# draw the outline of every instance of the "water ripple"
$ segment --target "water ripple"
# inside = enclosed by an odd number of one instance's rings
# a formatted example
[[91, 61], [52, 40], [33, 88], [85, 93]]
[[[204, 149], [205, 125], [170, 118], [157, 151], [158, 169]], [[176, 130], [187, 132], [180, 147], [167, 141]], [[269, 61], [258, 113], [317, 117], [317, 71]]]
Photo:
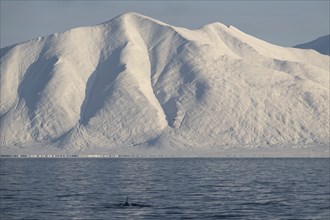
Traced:
[[[138, 219], [290, 219], [330, 219], [330, 206], [329, 159], [213, 159], [209, 158], [179, 159], [76, 159], [1, 159], [0, 210], [0, 219], [107, 219], [111, 218]], [[127, 195], [134, 206], [125, 207], [121, 206]]]

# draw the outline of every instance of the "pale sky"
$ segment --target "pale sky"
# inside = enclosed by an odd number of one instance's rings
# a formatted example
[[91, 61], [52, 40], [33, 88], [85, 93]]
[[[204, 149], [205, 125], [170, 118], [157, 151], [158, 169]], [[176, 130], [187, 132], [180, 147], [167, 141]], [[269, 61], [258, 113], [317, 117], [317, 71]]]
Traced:
[[285, 46], [291, 46], [310, 41], [322, 36], [329, 34], [329, 10], [330, 12], [329, 0], [293, 1], [285, 0], [269, 1], [159, 1], [56, 1], [34, 1], [0, 0], [1, 11], [0, 20], [0, 38], [1, 48], [10, 45], [35, 38], [41, 36], [46, 36], [56, 32], [62, 32], [75, 27], [95, 25], [109, 20], [125, 12], [136, 12], [162, 21], [171, 25], [189, 28], [198, 28], [206, 24], [213, 22], [220, 22], [226, 25], [232, 25], [244, 32], [257, 37], [268, 42]]

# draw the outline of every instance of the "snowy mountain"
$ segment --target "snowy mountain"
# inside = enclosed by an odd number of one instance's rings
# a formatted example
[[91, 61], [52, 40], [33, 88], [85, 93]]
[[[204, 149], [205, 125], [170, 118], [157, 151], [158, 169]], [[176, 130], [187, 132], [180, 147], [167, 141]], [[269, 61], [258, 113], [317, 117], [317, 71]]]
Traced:
[[295, 48], [308, 49], [312, 49], [317, 51], [322, 54], [329, 55], [330, 55], [330, 35], [328, 35], [318, 38], [317, 39], [307, 43], [296, 45]]
[[175, 27], [136, 13], [126, 13], [100, 25], [78, 28], [25, 42], [1, 49], [1, 108], [0, 143], [2, 151], [32, 149], [36, 146], [49, 146], [60, 149], [95, 152], [99, 149], [110, 153], [121, 149], [147, 152], [150, 149], [227, 149], [234, 147], [328, 145], [329, 141], [329, 57], [310, 50], [280, 47], [252, 37], [231, 26], [228, 27], [220, 23], [213, 23], [196, 30]]

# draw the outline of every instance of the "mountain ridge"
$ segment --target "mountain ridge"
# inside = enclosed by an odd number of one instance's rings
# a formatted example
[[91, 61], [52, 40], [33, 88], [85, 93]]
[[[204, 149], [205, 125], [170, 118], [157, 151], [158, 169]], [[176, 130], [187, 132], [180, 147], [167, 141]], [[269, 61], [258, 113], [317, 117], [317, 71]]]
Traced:
[[330, 55], [330, 35], [326, 35], [321, 37], [320, 37], [312, 41], [294, 46], [295, 48], [308, 49], [312, 49], [322, 54], [326, 55]]
[[16, 145], [21, 146], [39, 142], [70, 149], [83, 150], [96, 148], [113, 149], [128, 146], [146, 146], [178, 148], [182, 147], [203, 148], [213, 147], [220, 148], [231, 146], [294, 145], [329, 144], [328, 104], [329, 98], [329, 58], [312, 51], [276, 46], [250, 36], [233, 27], [228, 27], [220, 23], [213, 23], [194, 30], [175, 27], [145, 16], [134, 13], [127, 13], [95, 26], [78, 28], [29, 41], [1, 49], [1, 114], [0, 138], [2, 147]]

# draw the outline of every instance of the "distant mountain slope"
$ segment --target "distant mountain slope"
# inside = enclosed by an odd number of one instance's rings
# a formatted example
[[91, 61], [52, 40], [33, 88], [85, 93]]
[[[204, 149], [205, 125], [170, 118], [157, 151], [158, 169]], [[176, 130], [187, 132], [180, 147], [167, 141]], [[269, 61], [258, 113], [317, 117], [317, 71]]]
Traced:
[[286, 48], [270, 44], [246, 34], [233, 27], [228, 27], [220, 23], [213, 23], [196, 30], [175, 27], [136, 13], [127, 13], [102, 24], [90, 27], [82, 27], [36, 39], [1, 49], [1, 72], [0, 145], [5, 148], [40, 144], [58, 146], [64, 149], [86, 150], [103, 148], [110, 151], [124, 147], [147, 146], [178, 149], [183, 146], [194, 148], [226, 148], [236, 146], [255, 146], [329, 144], [329, 58], [314, 51]]
[[313, 41], [302, 44], [296, 45], [295, 48], [308, 49], [313, 49], [317, 51], [322, 54], [329, 55], [330, 55], [330, 35], [326, 35], [326, 36], [321, 37], [314, 40]]

